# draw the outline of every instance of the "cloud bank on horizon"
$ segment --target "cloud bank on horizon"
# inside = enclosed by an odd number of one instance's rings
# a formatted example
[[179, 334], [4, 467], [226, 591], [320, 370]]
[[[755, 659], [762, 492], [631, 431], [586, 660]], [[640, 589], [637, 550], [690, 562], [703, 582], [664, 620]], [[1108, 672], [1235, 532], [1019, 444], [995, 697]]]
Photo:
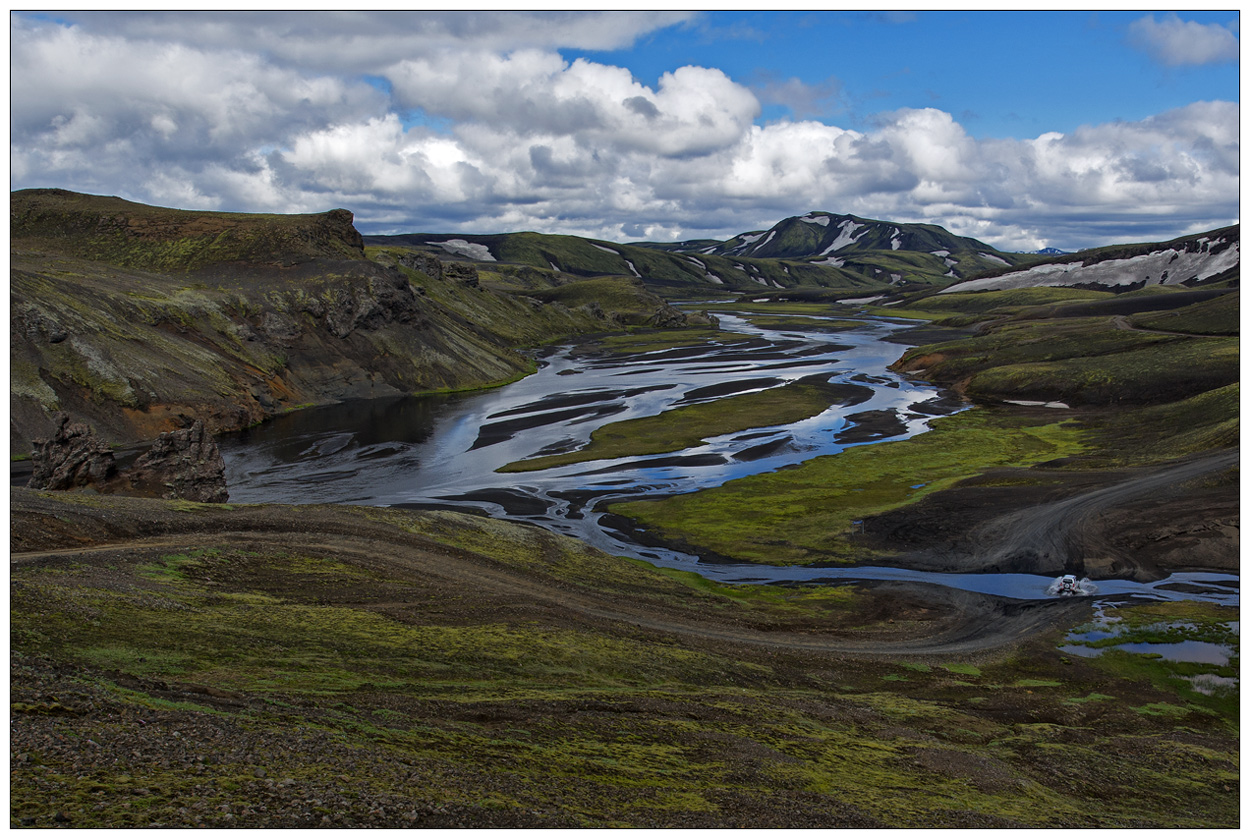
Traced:
[[[724, 238], [814, 209], [938, 225], [1009, 251], [1166, 239], [1235, 222], [1239, 212], [1238, 18], [1140, 14], [1110, 20], [1082, 13], [871, 16], [834, 13], [745, 15], [671, 13], [11, 13], [11, 188], [58, 187], [174, 207], [255, 212], [312, 212], [346, 206], [365, 233], [541, 231], [620, 241]], [[1010, 136], [1013, 121], [1045, 129]]]

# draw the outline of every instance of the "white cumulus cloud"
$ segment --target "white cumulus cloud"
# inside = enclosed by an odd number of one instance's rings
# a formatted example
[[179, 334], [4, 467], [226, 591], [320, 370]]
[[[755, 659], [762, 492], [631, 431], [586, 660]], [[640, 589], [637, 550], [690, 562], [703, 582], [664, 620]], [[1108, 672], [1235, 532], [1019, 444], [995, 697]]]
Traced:
[[1184, 21], [1174, 14], [1170, 14], [1157, 21], [1153, 15], [1138, 19], [1129, 25], [1129, 39], [1132, 44], [1168, 66], [1198, 65], [1237, 61], [1239, 57], [1239, 39], [1232, 30], [1219, 24], [1202, 24], [1195, 21]]
[[11, 187], [57, 186], [170, 206], [273, 212], [308, 212], [346, 206], [364, 233], [544, 231], [616, 240], [726, 237], [815, 209], [904, 222], [930, 222], [1007, 249], [1066, 248], [1163, 238], [1228, 224], [1239, 214], [1239, 106], [1229, 102], [1198, 102], [1135, 122], [1115, 121], [1018, 139], [977, 139], [949, 111], [909, 107], [877, 115], [868, 128], [853, 129], [799, 117], [760, 124], [762, 95], [802, 115], [819, 94], [837, 95], [834, 80], [818, 91], [792, 81], [753, 89], [715, 67], [677, 66], [646, 84], [608, 61], [562, 57], [561, 45], [605, 49], [685, 18], [660, 15], [443, 15], [211, 13], [189, 27], [184, 16], [101, 13], [58, 21], [11, 15]]

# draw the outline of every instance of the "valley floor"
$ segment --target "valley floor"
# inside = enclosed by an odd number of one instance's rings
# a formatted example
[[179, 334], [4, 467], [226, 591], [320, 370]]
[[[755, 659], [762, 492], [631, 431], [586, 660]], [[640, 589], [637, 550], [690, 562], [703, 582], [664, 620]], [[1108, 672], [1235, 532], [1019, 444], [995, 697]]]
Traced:
[[[731, 587], [605, 555], [546, 531], [468, 515], [334, 506], [210, 505], [11, 490], [11, 822], [13, 826], [820, 827], [1233, 827], [1239, 820], [1237, 698], [1204, 694], [1176, 674], [1115, 653], [1087, 659], [1059, 651], [1066, 629], [1090, 616], [1082, 600], [1031, 604], [894, 587]], [[1235, 609], [1179, 604], [1193, 620], [1236, 620]]]

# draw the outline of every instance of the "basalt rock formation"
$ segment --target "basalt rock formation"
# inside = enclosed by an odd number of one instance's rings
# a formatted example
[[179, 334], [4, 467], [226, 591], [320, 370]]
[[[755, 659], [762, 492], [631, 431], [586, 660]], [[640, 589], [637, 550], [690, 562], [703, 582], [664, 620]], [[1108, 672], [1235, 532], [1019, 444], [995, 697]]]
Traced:
[[103, 486], [118, 474], [114, 454], [110, 447], [94, 435], [86, 424], [72, 421], [68, 414], [61, 412], [52, 419], [56, 430], [49, 438], [35, 440], [31, 457], [35, 468], [27, 487], [45, 490], [69, 490]]
[[224, 461], [214, 440], [202, 421], [194, 421], [189, 427], [161, 434], [149, 451], [139, 457], [131, 468], [119, 471], [112, 449], [92, 432], [87, 424], [73, 421], [63, 412], [56, 416], [56, 433], [49, 438], [35, 441], [32, 456], [34, 469], [28, 488], [57, 491], [90, 489], [98, 492], [224, 504], [228, 499]]
[[223, 503], [228, 500], [224, 461], [214, 440], [201, 421], [197, 421], [187, 428], [161, 434], [151, 449], [137, 460], [120, 478], [128, 490], [125, 494], [213, 503]]

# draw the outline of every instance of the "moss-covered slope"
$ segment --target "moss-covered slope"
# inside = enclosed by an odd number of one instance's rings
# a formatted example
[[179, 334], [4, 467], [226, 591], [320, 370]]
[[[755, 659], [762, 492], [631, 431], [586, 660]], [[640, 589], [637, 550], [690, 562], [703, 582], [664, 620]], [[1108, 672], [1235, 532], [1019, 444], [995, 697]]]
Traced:
[[[829, 828], [834, 827], [1232, 827], [1239, 820], [1236, 692], [1203, 693], [1192, 677], [1230, 678], [1237, 665], [1180, 665], [1118, 651], [1091, 659], [1063, 653], [1064, 634], [1053, 622], [1079, 623], [1087, 611], [1073, 601], [1036, 607], [1052, 617], [1011, 645], [976, 654], [881, 655], [894, 644], [969, 627], [950, 607], [896, 588], [729, 586], [604, 555], [566, 537], [523, 526], [453, 513], [334, 507], [224, 506], [18, 491], [12, 497], [16, 556], [11, 577], [11, 825], [35, 827], [495, 827]], [[1235, 608], [1161, 603], [1132, 623], [1181, 622], [1236, 645], [1221, 629]], [[836, 651], [840, 643], [874, 648], [865, 657]]]
[[354, 398], [498, 384], [529, 372], [533, 363], [513, 348], [547, 343], [568, 335], [645, 321], [661, 311], [669, 321], [682, 319], [658, 298], [637, 287], [604, 299], [597, 306], [569, 305], [479, 283], [475, 272], [445, 275], [437, 259], [419, 271], [394, 259], [370, 260], [346, 210], [299, 217], [178, 211], [56, 190], [28, 190], [11, 195], [11, 406], [10, 447], [16, 456], [50, 430], [49, 416], [66, 410], [114, 443], [144, 440], [198, 416], [214, 431], [242, 427], [295, 407]]

